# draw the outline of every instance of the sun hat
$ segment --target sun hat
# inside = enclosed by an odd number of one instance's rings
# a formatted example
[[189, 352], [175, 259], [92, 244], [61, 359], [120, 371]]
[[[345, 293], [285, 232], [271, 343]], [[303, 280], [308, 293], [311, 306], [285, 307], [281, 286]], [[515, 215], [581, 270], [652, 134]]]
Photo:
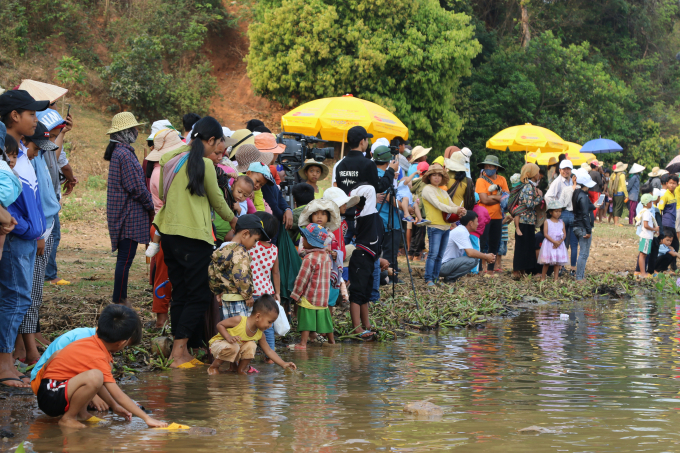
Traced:
[[546, 210], [548, 211], [551, 210], [564, 209], [564, 207], [560, 201], [552, 199], [548, 201]]
[[592, 179], [589, 174], [588, 172], [583, 172], [579, 171], [575, 173], [577, 177], [576, 182], [578, 185], [585, 186], [588, 188], [593, 188], [596, 184]]
[[66, 122], [60, 114], [56, 110], [47, 108], [46, 110], [36, 113], [38, 120], [44, 124], [49, 131], [50, 131], [56, 128], [63, 128]]
[[444, 157], [448, 159], [449, 158], [455, 153], [461, 151], [457, 146], [450, 146], [446, 148], [444, 153]]
[[229, 151], [229, 156], [233, 160], [236, 153], [240, 146], [247, 144], [253, 145], [255, 144], [254, 137], [251, 131], [247, 129], [241, 129], [234, 131], [230, 138], [236, 140]]
[[244, 172], [248, 170], [250, 165], [255, 162], [260, 162], [268, 165], [273, 160], [273, 153], [263, 153], [258, 150], [254, 144], [244, 144], [240, 145], [236, 153], [233, 157], [237, 164], [236, 169], [240, 172]]
[[570, 160], [566, 159], [561, 162], [560, 161], [559, 169], [562, 169], [569, 168], [573, 170], [573, 164]]
[[588, 163], [584, 162], [583, 162], [580, 167], [580, 169], [587, 171], [590, 171], [591, 169], [590, 165]]
[[54, 102], [66, 94], [70, 90], [55, 85], [28, 79], [24, 79], [17, 89], [21, 90], [25, 90], [35, 99], [44, 100], [48, 100], [50, 104]]
[[465, 165], [465, 156], [460, 152], [454, 152], [450, 158], [445, 158], [444, 160], [446, 169], [453, 172], [466, 171], [467, 169]]
[[390, 142], [385, 138], [378, 138], [371, 146], [371, 154], [375, 154], [375, 152], [377, 148], [382, 146], [387, 147], [389, 148], [390, 144]]
[[167, 129], [176, 129], [172, 125], [168, 119], [164, 119], [162, 120], [158, 120], [152, 123], [150, 135], [148, 136], [147, 140], [153, 140], [156, 134], [162, 130]]
[[654, 201], [654, 197], [652, 194], [646, 193], [641, 196], [641, 202], [643, 206], [649, 203], [650, 202]]
[[359, 197], [355, 196], [350, 196], [346, 195], [344, 191], [337, 187], [330, 187], [324, 191], [323, 200], [328, 200], [332, 201], [339, 207], [344, 205], [348, 208], [355, 206], [359, 201]]
[[485, 165], [493, 165], [497, 167], [501, 170], [505, 170], [505, 168], [500, 165], [498, 157], [494, 155], [487, 155], [484, 161], [480, 162], [477, 166], [481, 169]]
[[269, 133], [261, 133], [254, 137], [254, 143], [257, 148], [262, 152], [266, 152], [276, 154], [280, 154], [284, 152], [286, 148], [285, 144], [280, 144], [276, 142], [276, 138], [273, 134]]
[[35, 131], [33, 135], [29, 137], [24, 137], [24, 141], [32, 142], [42, 150], [45, 151], [55, 151], [60, 148], [55, 144], [49, 140], [50, 136], [49, 131], [46, 127], [42, 122], [38, 122]]
[[326, 229], [315, 223], [312, 223], [301, 229], [300, 230], [302, 234], [310, 245], [316, 248], [322, 248], [325, 246], [325, 242], [328, 236], [328, 232]]
[[442, 181], [440, 185], [448, 185], [449, 178], [447, 172], [442, 168], [430, 168], [422, 177], [424, 184], [430, 184], [430, 177], [434, 174], [438, 174], [442, 175]]
[[460, 152], [465, 158], [466, 162], [469, 162], [472, 154], [472, 152], [469, 148], [465, 147], [461, 149]]
[[627, 169], [628, 165], [621, 162], [617, 162], [614, 168], [614, 172], [623, 172]]
[[349, 261], [353, 252], [355, 251], [356, 247], [356, 246], [350, 244], [346, 244], [348, 245], [345, 245], [346, 254], [343, 258], [343, 267], [348, 269], [349, 265]]
[[307, 179], [306, 171], [309, 167], [314, 166], [320, 167], [322, 172], [321, 176], [318, 180], [323, 180], [329, 175], [330, 171], [328, 167], [324, 164], [317, 161], [313, 159], [307, 159], [299, 170], [298, 173], [301, 178], [305, 180]]
[[664, 174], [668, 173], [668, 171], [664, 169], [660, 169], [660, 167], [656, 166], [651, 170], [653, 171], [648, 174], [651, 177], [659, 177], [663, 175]]
[[595, 158], [591, 158], [587, 160], [587, 163], [590, 165], [596, 165], [594, 166], [599, 167], [603, 164], [600, 162]]
[[438, 156], [432, 163], [432, 165], [437, 164], [444, 168], [445, 165], [444, 158], [443, 156]]
[[37, 101], [26, 91], [22, 90], [9, 90], [0, 95], [0, 116], [4, 115], [18, 109], [23, 109], [31, 111], [44, 111], [49, 107], [50, 101], [45, 100]]
[[419, 162], [417, 166], [417, 170], [418, 172], [421, 176], [428, 171], [430, 166], [429, 163], [425, 162]]
[[337, 204], [332, 201], [323, 199], [314, 199], [305, 206], [299, 217], [298, 225], [301, 229], [310, 224], [312, 214], [319, 211], [328, 211], [331, 215], [329, 220], [325, 228], [330, 232], [337, 230], [340, 226], [342, 221], [340, 212]]
[[165, 153], [173, 151], [183, 146], [188, 146], [181, 140], [177, 131], [173, 129], [164, 129], [155, 134], [154, 139], [154, 149], [147, 155], [146, 160], [152, 162], [160, 161], [161, 158]]
[[269, 241], [270, 239], [265, 230], [264, 225], [261, 219], [257, 215], [253, 214], [246, 214], [238, 217], [236, 226], [240, 229], [251, 229], [260, 230], [261, 234], [261, 240], [265, 241]]
[[112, 119], [112, 125], [106, 133], [108, 135], [121, 131], [142, 125], [147, 123], [139, 123], [131, 112], [122, 112], [115, 115]]
[[414, 147], [411, 154], [410, 161], [413, 162], [418, 159], [425, 156], [429, 153], [432, 148], [423, 148], [421, 145]]
[[636, 163], [634, 163], [631, 168], [629, 172], [629, 174], [634, 174], [642, 172], [646, 167], [638, 164]]
[[267, 181], [268, 185], [276, 185], [275, 179], [274, 179], [268, 166], [262, 163], [258, 162], [253, 162], [248, 167], [247, 171], [259, 173], [263, 175]]
[[392, 160], [392, 155], [388, 146], [381, 145], [376, 147], [373, 153], [373, 160], [377, 163], [383, 164], [388, 162]]

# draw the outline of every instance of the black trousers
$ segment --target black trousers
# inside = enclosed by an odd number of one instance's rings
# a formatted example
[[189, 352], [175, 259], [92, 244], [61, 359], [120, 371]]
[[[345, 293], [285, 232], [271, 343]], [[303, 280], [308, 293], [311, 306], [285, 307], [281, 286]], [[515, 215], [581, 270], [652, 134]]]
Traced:
[[346, 244], [351, 244], [356, 234], [356, 227], [355, 218], [347, 218], [344, 220], [346, 220], [348, 227], [344, 238]]
[[172, 286], [172, 298], [170, 310], [172, 333], [176, 339], [190, 339], [189, 346], [197, 347], [202, 345], [203, 322], [207, 311], [214, 296], [210, 290], [208, 269], [213, 251], [213, 245], [201, 240], [187, 238], [182, 236], [162, 234], [161, 244], [164, 254], [164, 260], [168, 270], [168, 276]]
[[424, 251], [425, 247], [426, 226], [416, 226], [414, 223], [412, 226], [412, 232], [411, 241], [409, 249], [409, 256], [414, 257], [418, 256]]
[[[659, 257], [658, 254], [660, 246], [660, 237], [656, 236], [653, 240], [650, 252], [647, 256], [645, 265], [647, 273], [664, 272], [670, 267], [671, 269], [675, 270], [677, 266], [676, 258], [667, 253]], [[678, 241], [677, 237], [674, 237], [674, 240], [671, 244], [674, 250], [677, 250], [677, 244], [672, 243]], [[639, 260], [636, 259], [636, 271], [640, 272], [639, 265]]]
[[390, 263], [390, 267], [397, 271], [398, 271], [398, 256], [399, 248], [401, 241], [401, 232], [402, 231], [398, 230], [385, 231], [383, 238], [382, 247], [383, 252], [382, 257]]
[[[491, 219], [484, 229], [484, 232], [480, 238], [480, 251], [483, 253], [491, 253], [495, 255], [497, 254], [500, 246], [502, 231], [502, 219]], [[488, 270], [493, 270], [495, 265], [493, 262], [488, 265]]]
[[119, 240], [117, 250], [118, 252], [114, 277], [114, 287], [112, 299], [113, 303], [120, 303], [127, 299], [127, 290], [129, 271], [136, 255], [138, 244], [138, 242], [128, 239], [124, 239], [120, 241]]

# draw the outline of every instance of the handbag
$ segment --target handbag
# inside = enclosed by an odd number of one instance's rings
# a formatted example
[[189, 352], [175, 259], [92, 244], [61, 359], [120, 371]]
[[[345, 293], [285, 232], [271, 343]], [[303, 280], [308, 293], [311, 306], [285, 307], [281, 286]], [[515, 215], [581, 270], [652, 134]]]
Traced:
[[[442, 212], [442, 215], [444, 222], [452, 224], [458, 222], [460, 219], [459, 214]], [[452, 198], [456, 191], [461, 181], [456, 181], [447, 192], [450, 198]]]
[[287, 318], [286, 312], [285, 311], [278, 301], [275, 301], [279, 309], [279, 313], [277, 318], [273, 325], [275, 333], [280, 336], [285, 336], [290, 330], [290, 324]]

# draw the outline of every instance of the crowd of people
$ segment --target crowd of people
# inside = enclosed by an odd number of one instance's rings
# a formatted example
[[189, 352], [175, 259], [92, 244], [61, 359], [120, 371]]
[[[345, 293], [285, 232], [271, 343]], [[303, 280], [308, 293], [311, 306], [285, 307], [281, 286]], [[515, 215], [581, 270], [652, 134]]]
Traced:
[[[128, 111], [113, 116], [103, 157], [108, 162], [107, 219], [112, 251], [117, 254], [111, 305], [102, 312], [96, 328], [76, 329], [50, 342], [40, 336], [39, 312], [44, 281], [68, 284], [56, 277], [56, 265], [50, 262], [58, 246], [60, 197], [71, 192], [76, 182], [63, 151], [64, 136], [73, 126], [72, 116], [61, 117], [49, 100], [36, 100], [25, 90], [12, 90], [0, 95], [0, 214], [2, 253], [0, 260], [0, 385], [32, 388], [44, 413], [62, 418], [63, 425], [82, 426], [78, 420], [91, 419], [88, 408], [110, 407], [127, 418], [137, 414], [151, 426], [165, 426], [142, 412], [116, 385], [111, 375], [112, 353], [139, 342], [142, 326], [127, 294], [129, 272], [140, 244], [147, 244], [146, 255], [152, 262], [151, 281], [156, 328], [170, 324], [173, 338], [170, 366], [185, 369], [204, 365], [192, 352], [208, 345], [210, 374], [256, 372], [251, 363], [259, 345], [267, 363], [296, 368], [276, 354], [275, 325], [296, 318], [301, 340], [293, 349], [303, 351], [314, 338], [335, 345], [333, 317], [336, 305], [348, 304], [355, 335], [365, 341], [373, 338], [369, 306], [380, 299], [380, 284], [400, 283], [399, 254], [425, 261], [424, 282], [427, 287], [454, 282], [470, 274], [495, 274], [502, 271], [513, 222], [515, 245], [512, 268], [515, 279], [527, 274], [558, 278], [568, 273], [583, 281], [595, 222], [611, 215], [618, 226], [626, 202], [640, 235], [639, 274], [644, 275], [675, 265], [679, 224], [676, 219], [677, 177], [655, 167], [645, 185], [640, 183], [641, 166], [634, 164], [626, 181], [626, 164], [618, 163], [611, 172], [595, 159], [577, 169], [564, 154], [543, 168], [529, 162], [507, 180], [497, 155], [486, 155], [472, 178], [470, 149], [448, 146], [443, 155], [427, 163], [431, 148], [413, 147], [403, 138], [377, 138], [358, 125], [347, 131], [348, 152], [331, 168], [313, 158], [302, 163], [291, 188], [292, 206], [284, 195], [286, 174], [277, 158], [285, 149], [261, 120], [250, 120], [244, 129], [232, 131], [211, 117], [186, 114], [180, 131], [167, 120], [154, 121], [145, 143], [149, 151], [141, 163], [133, 146], [143, 125]], [[15, 369], [14, 358], [36, 365], [30, 378]], [[41, 358], [35, 340], [49, 346]], [[319, 182], [331, 176], [332, 186], [324, 190]]]

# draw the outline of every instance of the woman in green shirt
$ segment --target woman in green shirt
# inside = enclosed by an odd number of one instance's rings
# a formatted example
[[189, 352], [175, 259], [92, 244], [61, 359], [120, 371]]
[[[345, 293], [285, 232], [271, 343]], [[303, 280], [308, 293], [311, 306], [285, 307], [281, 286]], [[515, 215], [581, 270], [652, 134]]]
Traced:
[[159, 196], [163, 198], [165, 204], [156, 215], [154, 223], [162, 238], [161, 244], [165, 257], [169, 279], [172, 285], [172, 298], [170, 310], [172, 332], [175, 338], [171, 355], [173, 359], [172, 367], [190, 367], [199, 362], [188, 351], [189, 346], [198, 347], [202, 345], [201, 328], [205, 314], [214, 296], [209, 287], [208, 269], [214, 247], [211, 216], [211, 208], [234, 227], [237, 220], [228, 206], [218, 185], [215, 168], [208, 156], [224, 151], [224, 137], [221, 125], [213, 117], [204, 117], [195, 124], [191, 136], [191, 146], [185, 146], [163, 155], [160, 161], [161, 171], [159, 186]]

